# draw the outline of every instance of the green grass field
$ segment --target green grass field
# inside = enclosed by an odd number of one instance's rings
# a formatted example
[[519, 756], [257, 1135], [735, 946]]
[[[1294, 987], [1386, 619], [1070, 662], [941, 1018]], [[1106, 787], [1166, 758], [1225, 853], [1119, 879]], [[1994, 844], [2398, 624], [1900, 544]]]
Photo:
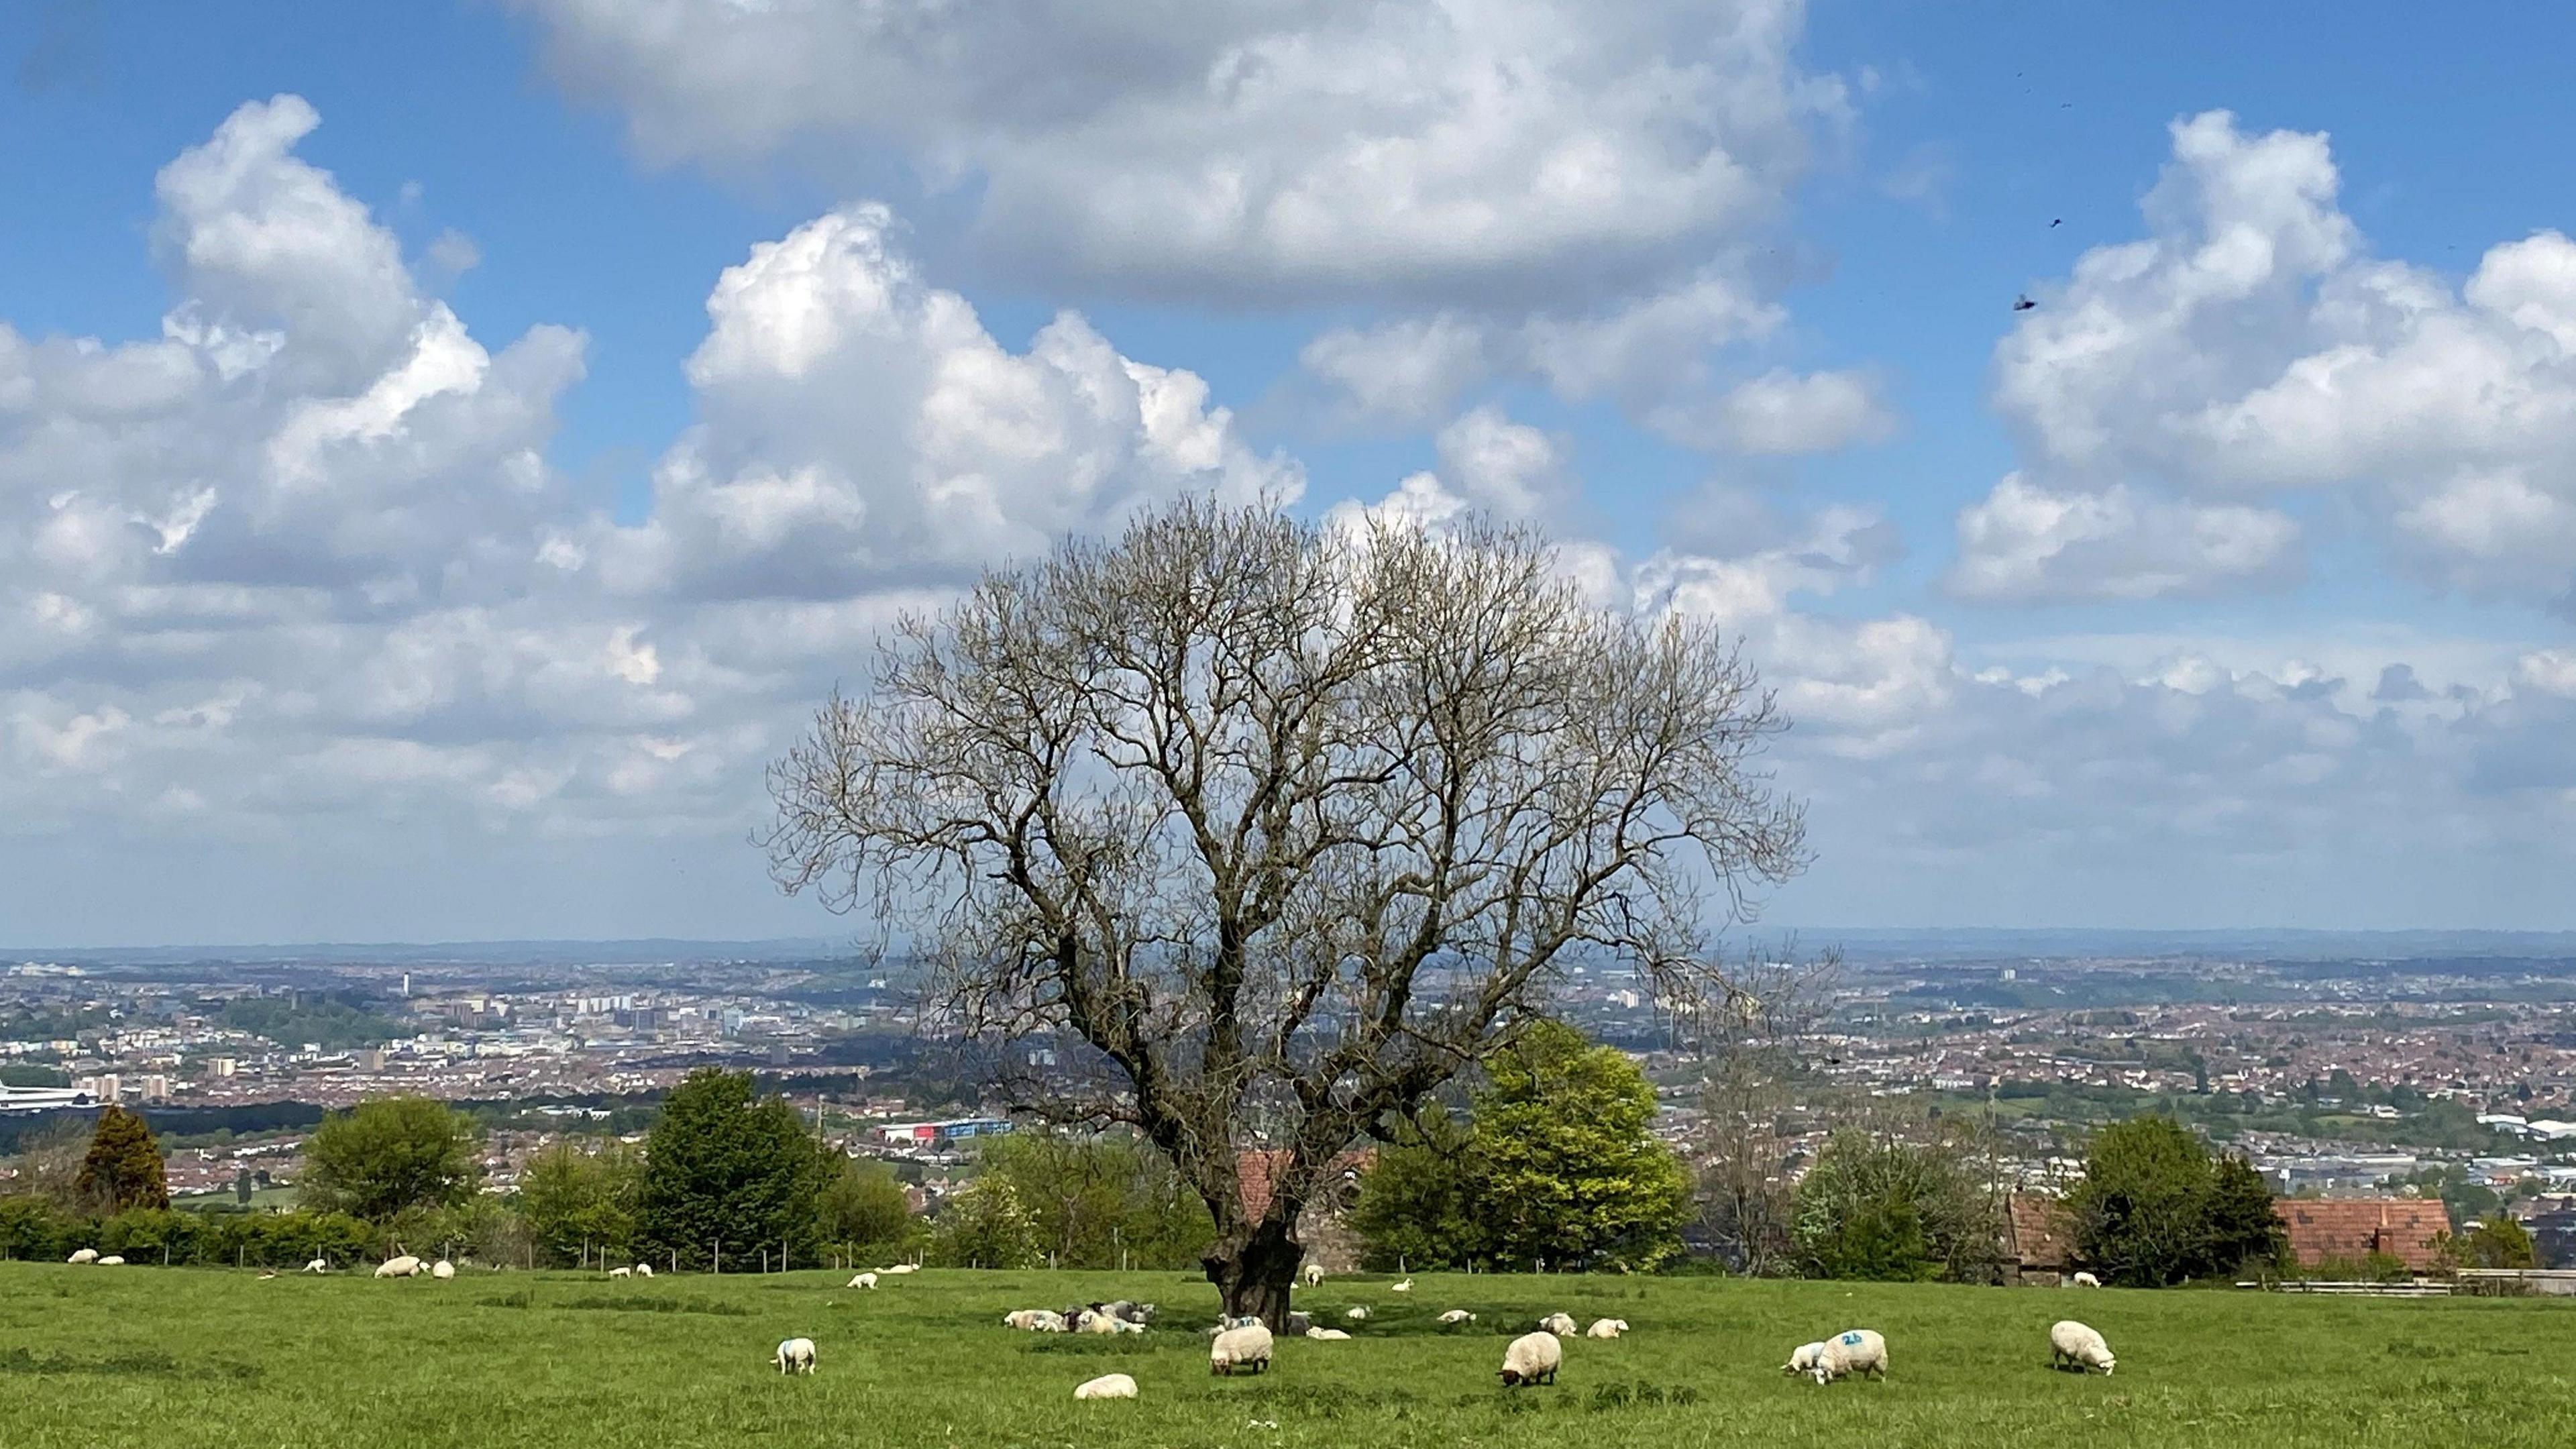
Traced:
[[[1358, 1334], [1348, 1344], [1283, 1339], [1269, 1375], [1211, 1379], [1198, 1326], [1214, 1318], [1213, 1291], [1179, 1275], [925, 1272], [869, 1292], [843, 1290], [840, 1274], [609, 1281], [590, 1275], [473, 1271], [447, 1282], [0, 1264], [0, 1444], [16, 1449], [159, 1445], [273, 1449], [459, 1446], [1228, 1446], [1538, 1446], [1589, 1449], [1714, 1445], [1949, 1445], [2475, 1446], [2576, 1444], [2576, 1302], [2348, 1300], [2197, 1291], [2167, 1293], [1625, 1278], [1422, 1277], [1408, 1296], [1381, 1280], [1330, 1281], [1298, 1302]], [[1570, 1342], [1558, 1385], [1506, 1392], [1494, 1380], [1506, 1335], [1557, 1309], [1631, 1321], [1626, 1339]], [[1142, 1337], [1029, 1336], [999, 1326], [1004, 1310], [1121, 1295], [1160, 1301], [1162, 1326]], [[1891, 1378], [1818, 1387], [1775, 1371], [1792, 1345], [1852, 1326], [1879, 1328], [1890, 1339]], [[2045, 1330], [2066, 1315], [2101, 1328], [2120, 1358], [2111, 1379], [2048, 1370]], [[783, 1381], [768, 1362], [777, 1340], [799, 1334], [818, 1341], [818, 1373]], [[1114, 1370], [1139, 1380], [1137, 1402], [1073, 1403], [1075, 1383]], [[1449, 1306], [1477, 1310], [1482, 1322], [1446, 1332], [1431, 1320]], [[1340, 1317], [1358, 1302], [1378, 1315], [1364, 1325]]]

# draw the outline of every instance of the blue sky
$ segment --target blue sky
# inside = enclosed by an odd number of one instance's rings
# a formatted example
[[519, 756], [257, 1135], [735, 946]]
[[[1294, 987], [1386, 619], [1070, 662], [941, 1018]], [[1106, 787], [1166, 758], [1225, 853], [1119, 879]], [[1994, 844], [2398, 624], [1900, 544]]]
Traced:
[[760, 770], [883, 622], [1000, 557], [1181, 491], [1295, 492], [1297, 510], [1493, 511], [1551, 528], [1607, 606], [1700, 612], [1737, 631], [1798, 722], [1774, 763], [1812, 807], [1817, 866], [1770, 902], [1765, 924], [2576, 926], [2576, 245], [2565, 238], [2573, 102], [2551, 72], [2576, 22], [2529, 8], [2292, 7], [1281, 0], [1225, 8], [1124, 0], [1013, 9], [552, 0], [380, 7], [72, 1], [0, 14], [0, 942], [814, 934], [832, 923], [770, 889], [744, 839], [761, 815]]

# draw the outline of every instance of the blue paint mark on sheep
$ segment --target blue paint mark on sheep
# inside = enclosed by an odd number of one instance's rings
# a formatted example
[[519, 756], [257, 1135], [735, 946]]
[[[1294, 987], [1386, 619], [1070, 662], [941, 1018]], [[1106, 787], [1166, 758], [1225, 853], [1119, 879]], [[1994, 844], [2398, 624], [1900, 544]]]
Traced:
[[1863, 1341], [1860, 1333], [1856, 1331], [1849, 1331], [1840, 1336], [1840, 1342], [1846, 1346], [1857, 1346]]

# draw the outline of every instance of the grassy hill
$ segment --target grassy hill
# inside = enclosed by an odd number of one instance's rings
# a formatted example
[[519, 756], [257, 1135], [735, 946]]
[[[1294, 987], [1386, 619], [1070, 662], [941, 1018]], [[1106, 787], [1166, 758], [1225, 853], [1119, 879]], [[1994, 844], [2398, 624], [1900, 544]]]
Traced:
[[[2576, 1302], [2336, 1300], [2212, 1292], [2137, 1292], [1653, 1279], [1422, 1276], [1409, 1296], [1378, 1280], [1329, 1281], [1299, 1302], [1357, 1333], [1348, 1344], [1284, 1339], [1268, 1376], [1212, 1380], [1197, 1326], [1213, 1319], [1213, 1292], [1178, 1275], [925, 1272], [870, 1293], [842, 1290], [840, 1274], [607, 1281], [592, 1275], [468, 1272], [451, 1282], [0, 1264], [0, 1444], [27, 1449], [152, 1442], [230, 1449], [492, 1446], [1158, 1445], [1300, 1449], [1765, 1445], [2321, 1446], [2561, 1445], [2576, 1441]], [[1572, 1341], [1557, 1386], [1505, 1392], [1493, 1377], [1507, 1336], [1557, 1308], [1634, 1325], [1619, 1342]], [[1117, 1296], [1158, 1299], [1162, 1326], [1140, 1338], [1036, 1337], [999, 1327], [1005, 1309]], [[1818, 1386], [1776, 1372], [1791, 1346], [1851, 1326], [1879, 1328], [1891, 1341], [1891, 1379]], [[2069, 1315], [2101, 1328], [2120, 1357], [2112, 1379], [2047, 1369], [2046, 1326]], [[768, 1361], [778, 1339], [799, 1334], [819, 1343], [818, 1373], [783, 1382]], [[1074, 1404], [1075, 1383], [1114, 1370], [1140, 1381], [1138, 1402]], [[1480, 1323], [1446, 1332], [1431, 1320], [1450, 1306], [1477, 1310]], [[1352, 1303], [1373, 1308], [1365, 1325], [1341, 1318]]]

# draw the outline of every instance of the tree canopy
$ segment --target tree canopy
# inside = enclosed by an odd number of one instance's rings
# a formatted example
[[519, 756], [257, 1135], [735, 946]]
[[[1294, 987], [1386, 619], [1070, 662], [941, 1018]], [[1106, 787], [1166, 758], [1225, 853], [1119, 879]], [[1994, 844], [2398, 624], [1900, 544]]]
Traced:
[[[1186, 500], [1139, 517], [1116, 543], [1071, 540], [1044, 561], [993, 572], [939, 617], [909, 619], [883, 644], [871, 693], [827, 702], [809, 736], [771, 769], [777, 820], [766, 839], [776, 880], [902, 931], [930, 965], [951, 1020], [985, 1038], [1044, 1032], [1088, 1044], [1068, 1069], [999, 1083], [1023, 1104], [1065, 1120], [1132, 1123], [1206, 1203], [1217, 1231], [1203, 1261], [1231, 1311], [1279, 1319], [1300, 1254], [1293, 1228], [1341, 1154], [1511, 1039], [1545, 1002], [1575, 952], [1626, 963], [1666, 1002], [1727, 998], [1702, 919], [1707, 901], [1792, 874], [1803, 864], [1803, 819], [1754, 766], [1781, 720], [1751, 669], [1712, 627], [1679, 612], [1647, 617], [1592, 608], [1538, 537], [1472, 521], [1434, 533], [1401, 522], [1348, 528], [1304, 524], [1267, 508]], [[1278, 1155], [1257, 1219], [1241, 1192], [1237, 1156], [1258, 1141]]]
[[111, 1102], [102, 1109], [77, 1175], [76, 1188], [79, 1198], [97, 1211], [116, 1213], [130, 1208], [165, 1209], [170, 1203], [163, 1157], [144, 1119]]
[[480, 1174], [476, 1151], [479, 1134], [471, 1121], [441, 1102], [416, 1096], [371, 1099], [348, 1111], [328, 1114], [306, 1143], [304, 1176], [297, 1183], [300, 1204], [311, 1211], [346, 1213], [380, 1223], [415, 1208], [442, 1208], [462, 1202], [474, 1193]]
[[590, 1152], [571, 1142], [558, 1142], [530, 1160], [520, 1181], [520, 1206], [536, 1244], [557, 1261], [581, 1262], [605, 1253], [607, 1260], [631, 1256], [638, 1234], [643, 1168], [641, 1155], [613, 1140]]
[[793, 1107], [779, 1096], [758, 1097], [753, 1074], [701, 1067], [670, 1092], [647, 1139], [640, 1198], [639, 1239], [656, 1261], [675, 1256], [682, 1267], [707, 1267], [717, 1262], [749, 1269], [782, 1252], [811, 1263], [819, 1258], [821, 1194], [839, 1170], [838, 1155], [816, 1140]]
[[1473, 1095], [1471, 1122], [1463, 1134], [1442, 1114], [1429, 1114], [1415, 1132], [1384, 1152], [1364, 1177], [1354, 1223], [1378, 1258], [1415, 1265], [1464, 1264], [1654, 1267], [1679, 1249], [1678, 1229], [1690, 1213], [1690, 1180], [1677, 1156], [1651, 1133], [1656, 1093], [1634, 1062], [1614, 1048], [1595, 1045], [1561, 1022], [1535, 1023], [1485, 1063], [1486, 1084]]
[[2201, 1139], [2171, 1118], [2151, 1113], [2106, 1126], [2095, 1134], [2087, 1154], [2084, 1178], [2066, 1201], [2080, 1254], [2106, 1282], [2149, 1287], [2236, 1272], [2249, 1261], [2276, 1262], [2286, 1246], [2286, 1231], [2274, 1213], [2272, 1195], [2262, 1177], [2241, 1157], [2216, 1158]]
[[1992, 1168], [1951, 1135], [1926, 1127], [1929, 1137], [1918, 1141], [1889, 1128], [1847, 1127], [1833, 1132], [1798, 1186], [1793, 1202], [1792, 1232], [1803, 1271], [1817, 1277], [1889, 1280], [1991, 1282], [2001, 1253], [2002, 1200]]

